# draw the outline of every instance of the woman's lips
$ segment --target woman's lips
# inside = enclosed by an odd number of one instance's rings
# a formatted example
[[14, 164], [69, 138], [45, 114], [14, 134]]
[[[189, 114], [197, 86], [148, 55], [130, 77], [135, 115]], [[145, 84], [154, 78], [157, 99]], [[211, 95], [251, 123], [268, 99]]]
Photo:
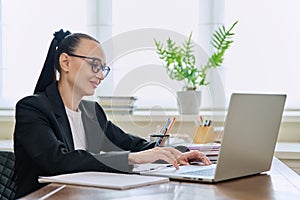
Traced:
[[90, 81], [90, 82], [94, 88], [97, 88], [99, 84], [97, 81]]

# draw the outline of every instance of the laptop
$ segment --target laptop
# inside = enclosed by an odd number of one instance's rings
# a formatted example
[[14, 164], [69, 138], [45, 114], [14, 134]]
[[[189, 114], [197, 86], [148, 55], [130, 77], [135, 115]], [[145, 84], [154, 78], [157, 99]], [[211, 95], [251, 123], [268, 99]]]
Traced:
[[147, 175], [168, 177], [175, 180], [181, 180], [205, 182], [217, 182], [242, 177], [261, 173], [270, 170], [280, 126], [286, 98], [285, 94], [252, 94], [232, 93], [225, 122], [224, 131], [222, 137], [220, 150], [217, 164], [206, 166], [200, 164], [196, 165], [180, 166], [179, 171], [169, 165], [139, 172], [142, 175]]

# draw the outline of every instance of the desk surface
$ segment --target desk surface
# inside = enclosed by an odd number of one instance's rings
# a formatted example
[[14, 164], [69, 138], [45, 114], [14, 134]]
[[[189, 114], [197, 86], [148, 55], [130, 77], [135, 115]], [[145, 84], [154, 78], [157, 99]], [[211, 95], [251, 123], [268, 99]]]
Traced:
[[45, 199], [156, 199], [232, 199], [254, 200], [257, 199], [295, 199], [300, 200], [300, 177], [280, 161], [278, 159], [274, 158], [271, 170], [264, 174], [252, 176], [214, 184], [206, 184], [183, 182], [170, 181], [169, 183], [154, 185], [126, 190], [114, 190], [98, 188], [67, 185], [54, 184], [50, 184], [26, 196], [22, 199], [36, 199], [40, 198]]

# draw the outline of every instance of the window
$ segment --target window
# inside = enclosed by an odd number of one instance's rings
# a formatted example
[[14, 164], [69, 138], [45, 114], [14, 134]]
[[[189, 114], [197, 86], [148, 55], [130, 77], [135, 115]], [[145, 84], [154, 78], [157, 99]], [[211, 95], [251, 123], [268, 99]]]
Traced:
[[[177, 108], [176, 97], [176, 91], [181, 89], [182, 85], [175, 81], [171, 81], [157, 56], [154, 46], [154, 38], [158, 39], [176, 36], [181, 36], [183, 40], [193, 31], [193, 40], [197, 40], [198, 34], [198, 0], [190, 0], [188, 3], [181, 0], [153, 0], [149, 1], [131, 0], [112, 0], [112, 38], [116, 41], [122, 41], [115, 46], [124, 50], [116, 49], [115, 52], [117, 52], [112, 62], [113, 76], [113, 91], [110, 92], [114, 95], [131, 95], [139, 97], [136, 103], [138, 107]], [[163, 35], [166, 37], [161, 37]]]
[[[227, 101], [232, 92], [286, 93], [288, 95], [286, 108], [295, 109], [300, 109], [300, 94], [298, 90], [299, 81], [298, 77], [300, 62], [297, 58], [300, 41], [300, 27], [298, 23], [300, 2], [296, 0], [281, 1], [279, 0], [253, 1], [225, 0], [225, 26], [230, 26], [234, 21], [239, 20], [235, 30], [234, 42], [232, 46], [226, 53], [223, 67], [218, 71], [220, 91], [213, 91], [215, 95], [223, 91]], [[200, 41], [203, 33], [199, 27], [199, 13], [203, 14], [200, 9], [204, 1], [194, 0], [187, 1], [177, 0], [153, 0], [149, 1], [131, 0], [113, 0], [107, 11], [111, 9], [112, 37], [112, 41], [116, 43], [112, 60], [108, 60], [112, 67], [112, 72], [103, 85], [112, 84], [111, 89], [104, 91], [99, 88], [98, 94], [109, 95], [131, 95], [138, 96], [137, 107], [149, 107], [176, 108], [176, 91], [183, 87], [179, 82], [170, 80], [161, 64], [155, 51], [153, 38], [162, 39], [174, 35], [183, 38], [193, 31], [193, 39], [202, 45]], [[47, 1], [29, 0], [23, 1], [11, 0], [9, 1], [1, 1], [0, 68], [0, 107], [14, 107], [16, 101], [24, 96], [32, 94], [47, 52], [53, 33], [61, 28], [68, 29], [74, 32], [87, 32], [87, 22], [91, 17], [85, 0], [57, 0]], [[224, 5], [214, 1], [216, 5], [223, 7]], [[160, 38], [160, 31], [165, 31]], [[213, 5], [210, 9], [216, 9]], [[119, 43], [118, 38], [122, 39]]]
[[14, 107], [16, 101], [25, 96], [32, 94], [36, 83], [44, 62], [51, 41], [53, 37], [53, 33], [61, 28], [71, 30], [74, 32], [80, 31], [86, 31], [86, 7], [85, 0], [53, 0], [49, 1], [29, 0], [23, 1], [13, 0], [1, 1], [1, 32], [2, 36], [1, 41], [2, 60], [0, 60], [1, 67], [0, 68], [0, 107]]
[[230, 0], [225, 0], [225, 15], [226, 23], [229, 24], [236, 20], [239, 20], [235, 37], [235, 41], [226, 58], [225, 67], [225, 90], [228, 95], [232, 92], [236, 91], [249, 92], [286, 93], [287, 97], [286, 108], [293, 109], [300, 109], [300, 95], [298, 87], [299, 83], [300, 63], [299, 57], [300, 33], [299, 16], [300, 1], [294, 0], [283, 1], [279, 0], [267, 0], [263, 1], [257, 0], [248, 1]]

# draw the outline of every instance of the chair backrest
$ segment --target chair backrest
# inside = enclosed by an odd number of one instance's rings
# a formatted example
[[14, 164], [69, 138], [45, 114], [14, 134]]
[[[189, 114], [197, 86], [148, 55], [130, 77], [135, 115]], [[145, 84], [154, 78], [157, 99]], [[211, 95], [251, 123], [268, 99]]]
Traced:
[[15, 163], [15, 157], [14, 152], [8, 151], [0, 151], [0, 200], [6, 200], [15, 199], [16, 185]]

